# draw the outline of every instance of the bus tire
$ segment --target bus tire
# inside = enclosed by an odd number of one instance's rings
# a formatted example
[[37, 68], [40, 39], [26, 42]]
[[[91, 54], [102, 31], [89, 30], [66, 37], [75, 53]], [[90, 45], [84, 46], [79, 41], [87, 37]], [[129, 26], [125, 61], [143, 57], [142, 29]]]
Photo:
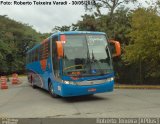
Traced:
[[49, 81], [48, 87], [50, 95], [54, 98], [58, 98], [58, 95], [54, 93], [54, 91], [53, 84], [50, 82]]
[[90, 95], [86, 95], [89, 96], [94, 96], [94, 94], [88, 94]]
[[36, 85], [34, 85], [33, 78], [31, 75], [31, 80], [30, 78], [32, 88], [35, 89], [36, 87]]

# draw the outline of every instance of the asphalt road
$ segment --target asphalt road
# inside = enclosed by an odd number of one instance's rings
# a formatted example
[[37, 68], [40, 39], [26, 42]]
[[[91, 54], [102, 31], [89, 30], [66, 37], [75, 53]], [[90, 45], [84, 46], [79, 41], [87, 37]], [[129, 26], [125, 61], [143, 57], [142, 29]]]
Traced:
[[56, 117], [60, 117], [69, 118], [67, 117], [77, 118], [81, 117], [88, 118], [102, 117], [106, 118], [113, 117], [125, 117], [129, 118], [138, 117], [160, 117], [160, 90], [145, 90], [117, 89], [113, 91], [115, 92], [107, 93], [97, 94], [93, 96], [74, 97], [66, 98], [53, 98], [45, 91], [41, 89], [33, 89], [28, 83], [26, 78], [21, 78], [22, 84], [15, 86], [9, 85], [9, 89], [5, 90], [0, 90], [0, 117], [15, 118], [25, 118]]

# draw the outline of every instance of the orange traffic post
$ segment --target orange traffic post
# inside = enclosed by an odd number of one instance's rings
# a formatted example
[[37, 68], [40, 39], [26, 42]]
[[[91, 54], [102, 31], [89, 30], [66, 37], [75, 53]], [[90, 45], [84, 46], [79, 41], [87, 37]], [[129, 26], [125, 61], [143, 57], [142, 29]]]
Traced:
[[12, 73], [12, 84], [18, 84], [19, 83], [18, 74], [14, 73], [13, 75]]
[[6, 76], [1, 76], [0, 80], [1, 82], [1, 89], [8, 89], [7, 80]]

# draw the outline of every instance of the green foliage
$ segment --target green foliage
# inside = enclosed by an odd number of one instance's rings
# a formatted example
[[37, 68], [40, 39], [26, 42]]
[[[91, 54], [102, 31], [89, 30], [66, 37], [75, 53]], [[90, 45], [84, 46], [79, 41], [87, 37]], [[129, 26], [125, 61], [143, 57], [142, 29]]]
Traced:
[[110, 21], [110, 16], [108, 15], [102, 15], [98, 17], [93, 16], [95, 15], [90, 15], [84, 14], [86, 15], [82, 16], [82, 20], [77, 22], [76, 24], [72, 25], [72, 26], [76, 27], [77, 30], [88, 31], [100, 31], [105, 32], [107, 33], [109, 38], [118, 40], [123, 44], [127, 44], [129, 42], [126, 34], [128, 34], [130, 30], [131, 26], [130, 25], [130, 21], [129, 23], [130, 18], [129, 9], [123, 7], [119, 7], [114, 14], [114, 16], [112, 24], [107, 23]]
[[52, 34], [50, 33], [45, 33], [41, 34], [40, 32], [39, 37], [41, 42], [42, 41], [47, 38]]
[[[132, 28], [130, 33], [129, 36], [131, 40], [130, 41], [130, 45], [126, 46], [125, 50], [125, 54], [123, 55], [123, 59], [126, 63], [130, 65], [136, 63], [141, 63], [142, 65], [142, 73], [144, 73], [143, 78], [142, 76], [143, 79], [154, 78], [159, 78], [160, 76], [160, 64], [159, 66], [160, 60], [160, 27], [160, 17], [157, 13], [156, 9], [151, 9], [153, 8], [148, 9], [140, 8], [133, 12], [131, 23]], [[144, 70], [143, 67], [143, 66], [145, 66]]]
[[113, 24], [111, 23], [115, 20], [113, 19], [114, 17], [114, 13], [117, 9], [118, 8], [125, 5], [125, 4], [134, 3], [138, 1], [136, 0], [93, 0], [95, 4], [91, 5], [85, 5], [85, 9], [87, 10], [94, 11], [94, 13], [96, 16], [100, 16], [102, 15], [101, 12], [101, 8], [105, 9], [103, 8], [105, 8], [106, 12], [109, 17], [108, 24]]
[[71, 27], [72, 26], [60, 26], [62, 27], [58, 26], [55, 26], [52, 30], [53, 33], [55, 33], [59, 31], [65, 32], [63, 31], [69, 31]]
[[84, 14], [86, 15], [82, 16], [82, 21], [79, 21], [75, 24], [72, 26], [76, 27], [77, 30], [86, 31], [96, 31], [97, 29], [97, 20], [96, 20], [94, 15], [90, 15]]
[[39, 34], [33, 29], [29, 26], [25, 24], [20, 23], [10, 19], [6, 16], [0, 16], [0, 66], [0, 73], [11, 73], [15, 71], [22, 72], [24, 71], [25, 59], [26, 51], [31, 47], [37, 42], [40, 41], [39, 36]]

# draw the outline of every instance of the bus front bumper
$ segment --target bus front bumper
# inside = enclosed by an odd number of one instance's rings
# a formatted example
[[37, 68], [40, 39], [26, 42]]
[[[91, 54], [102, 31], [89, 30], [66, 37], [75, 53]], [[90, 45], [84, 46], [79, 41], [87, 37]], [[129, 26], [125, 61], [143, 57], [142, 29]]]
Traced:
[[98, 93], [109, 92], [113, 91], [114, 87], [114, 81], [109, 81], [111, 82], [106, 82], [101, 84], [93, 85], [81, 86], [77, 85], [65, 84], [58, 85], [57, 88], [58, 89], [57, 94], [63, 97], [78, 96], [85, 95], [94, 94]]

